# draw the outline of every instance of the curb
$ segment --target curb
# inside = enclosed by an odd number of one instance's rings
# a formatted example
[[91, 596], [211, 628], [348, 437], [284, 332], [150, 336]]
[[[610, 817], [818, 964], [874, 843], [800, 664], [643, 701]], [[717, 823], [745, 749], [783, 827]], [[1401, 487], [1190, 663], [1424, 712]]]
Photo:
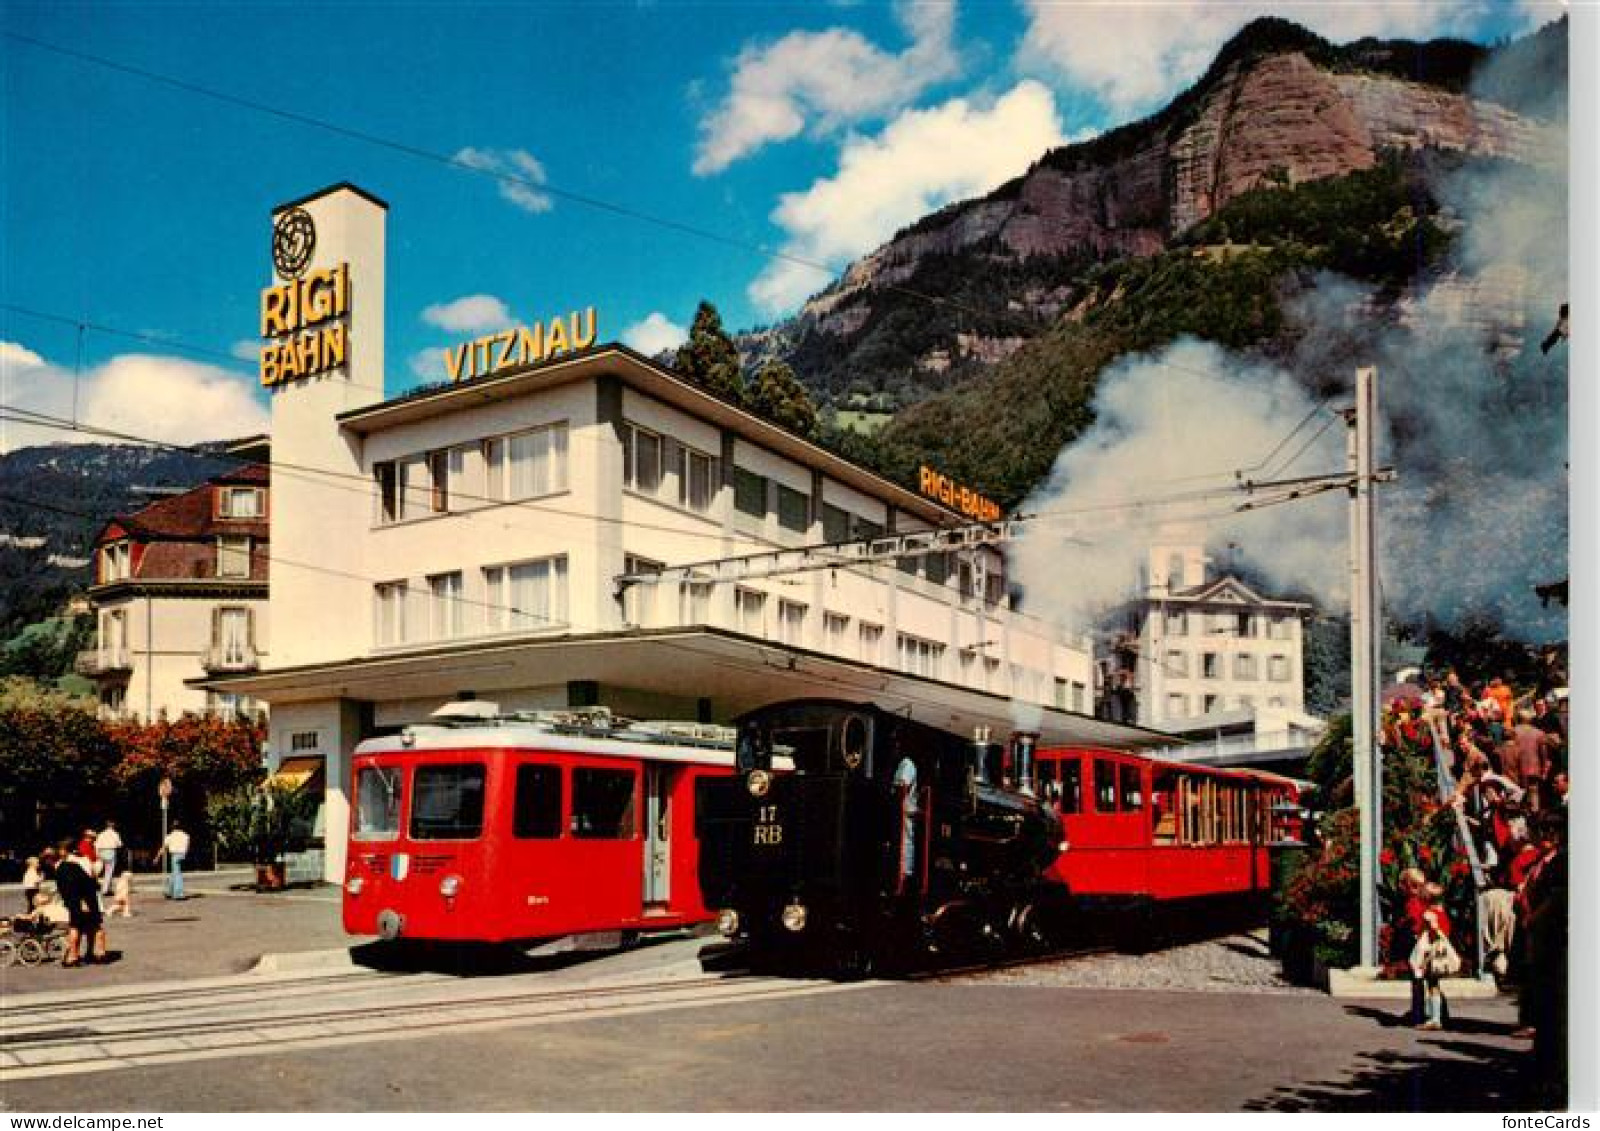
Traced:
[[334, 970], [353, 970], [358, 968], [348, 948], [326, 950], [264, 954], [247, 973], [256, 975], [298, 973]]
[[[1337, 999], [1358, 999], [1411, 1000], [1412, 986], [1410, 980], [1394, 979], [1379, 980], [1373, 973], [1356, 968], [1351, 970], [1334, 969], [1328, 972], [1328, 992], [1330, 997]], [[1502, 996], [1496, 982], [1467, 978], [1448, 978], [1441, 981], [1441, 991], [1448, 1000], [1473, 1000], [1492, 999]]]

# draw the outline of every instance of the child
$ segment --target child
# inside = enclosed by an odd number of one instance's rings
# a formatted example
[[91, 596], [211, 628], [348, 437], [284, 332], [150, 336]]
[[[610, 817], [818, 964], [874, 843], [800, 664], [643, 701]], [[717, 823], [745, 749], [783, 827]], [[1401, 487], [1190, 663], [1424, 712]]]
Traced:
[[1410, 962], [1414, 978], [1422, 982], [1425, 990], [1425, 1005], [1426, 1019], [1419, 1027], [1425, 1030], [1439, 1030], [1443, 1028], [1442, 1020], [1445, 1003], [1440, 981], [1459, 972], [1461, 964], [1459, 956], [1441, 927], [1442, 913], [1438, 908], [1430, 907], [1423, 915], [1425, 929], [1412, 952]]
[[43, 874], [40, 864], [40, 858], [36, 856], [29, 856], [25, 862], [25, 868], [22, 879], [22, 886], [26, 912], [31, 914], [35, 906], [35, 897], [39, 892], [43, 882]]
[[132, 917], [131, 904], [131, 861], [128, 854], [128, 849], [119, 850], [118, 866], [115, 874], [112, 903], [108, 911], [108, 916], [120, 913], [125, 918]]

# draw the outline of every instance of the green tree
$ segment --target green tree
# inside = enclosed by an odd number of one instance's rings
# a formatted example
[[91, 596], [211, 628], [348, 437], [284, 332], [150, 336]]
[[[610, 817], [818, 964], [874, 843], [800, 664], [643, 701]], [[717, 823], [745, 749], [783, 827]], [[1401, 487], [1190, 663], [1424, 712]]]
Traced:
[[790, 431], [809, 438], [817, 434], [819, 426], [818, 412], [808, 393], [798, 380], [790, 367], [780, 360], [770, 359], [761, 366], [748, 393], [748, 407], [754, 412]]
[[738, 349], [724, 329], [717, 308], [708, 301], [702, 300], [697, 309], [688, 340], [677, 354], [676, 367], [681, 376], [718, 398], [737, 404], [743, 403], [744, 386]]

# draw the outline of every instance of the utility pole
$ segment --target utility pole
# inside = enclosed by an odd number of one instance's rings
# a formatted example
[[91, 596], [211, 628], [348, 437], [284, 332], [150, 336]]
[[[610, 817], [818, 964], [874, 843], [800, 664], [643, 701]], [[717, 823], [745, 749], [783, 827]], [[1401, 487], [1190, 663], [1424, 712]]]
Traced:
[[1373, 426], [1376, 404], [1377, 370], [1369, 367], [1357, 370], [1355, 405], [1347, 414], [1347, 460], [1352, 478], [1349, 489], [1351, 649], [1352, 659], [1352, 747], [1355, 800], [1359, 810], [1359, 965], [1368, 968], [1376, 968], [1379, 916], [1377, 901], [1377, 863], [1382, 833], [1382, 766], [1377, 731], [1380, 703], [1380, 611], [1378, 598], [1374, 503]]

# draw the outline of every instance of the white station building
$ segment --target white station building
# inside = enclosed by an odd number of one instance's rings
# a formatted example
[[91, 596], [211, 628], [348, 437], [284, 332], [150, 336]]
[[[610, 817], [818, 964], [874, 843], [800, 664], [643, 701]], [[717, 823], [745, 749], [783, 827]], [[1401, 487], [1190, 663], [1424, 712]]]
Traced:
[[[971, 524], [956, 508], [894, 484], [742, 409], [721, 401], [626, 347], [599, 344], [593, 308], [491, 335], [447, 352], [452, 383], [385, 400], [384, 303], [386, 204], [343, 184], [273, 210], [275, 277], [262, 299], [263, 381], [272, 388], [270, 668], [194, 682], [268, 703], [274, 759], [324, 760], [327, 879], [342, 880], [350, 756], [357, 741], [422, 720], [445, 702], [477, 696], [508, 710], [603, 704], [627, 716], [723, 722], [762, 704], [802, 696], [868, 701], [950, 729], [1029, 727], [1049, 743], [1151, 744], [1162, 737], [1089, 718], [1094, 697], [1092, 644], [1011, 608], [1001, 551], [989, 545], [864, 563], [801, 548]], [[774, 551], [789, 555], [771, 568], [726, 565], [727, 558]]]

